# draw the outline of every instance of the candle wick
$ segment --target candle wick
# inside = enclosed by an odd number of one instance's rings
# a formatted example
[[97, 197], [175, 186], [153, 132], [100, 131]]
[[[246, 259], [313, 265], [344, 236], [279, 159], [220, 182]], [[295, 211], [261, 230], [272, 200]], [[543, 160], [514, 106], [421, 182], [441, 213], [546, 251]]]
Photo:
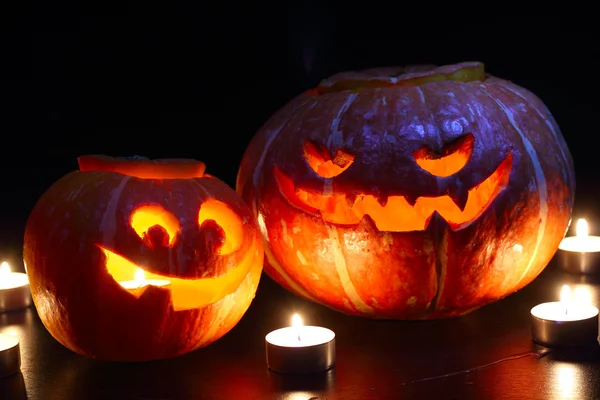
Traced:
[[302, 335], [298, 334], [298, 339], [299, 343], [301, 340], [301, 336]]

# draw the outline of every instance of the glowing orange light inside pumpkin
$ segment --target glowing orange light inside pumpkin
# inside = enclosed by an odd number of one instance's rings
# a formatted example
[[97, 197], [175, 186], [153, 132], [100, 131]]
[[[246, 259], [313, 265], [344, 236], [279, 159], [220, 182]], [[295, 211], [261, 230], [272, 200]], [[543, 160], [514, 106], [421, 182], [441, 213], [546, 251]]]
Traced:
[[158, 225], [165, 229], [169, 237], [169, 247], [173, 247], [180, 227], [180, 224], [177, 218], [172, 214], [159, 205], [144, 205], [136, 209], [131, 216], [131, 225], [138, 235], [143, 238], [148, 234], [148, 230], [152, 227]]
[[421, 168], [435, 176], [446, 177], [453, 175], [462, 169], [467, 163], [472, 155], [474, 138], [473, 135], [469, 134], [460, 138], [457, 142], [452, 144], [446, 148], [442, 154], [436, 154], [426, 147], [416, 150], [413, 154], [415, 161]]
[[141, 285], [145, 280], [145, 276], [144, 272], [141, 268], [137, 268], [137, 269], [134, 275], [134, 281], [139, 282]]
[[458, 229], [467, 225], [476, 219], [482, 214], [501, 191], [507, 186], [512, 168], [512, 153], [509, 153], [493, 173], [485, 180], [469, 190], [466, 205], [462, 211], [449, 195], [434, 197], [419, 197], [413, 206], [402, 196], [390, 196], [383, 207], [374, 195], [358, 195], [353, 203], [348, 201], [345, 195], [325, 195], [312, 193], [301, 189], [294, 189], [293, 181], [276, 168], [275, 175], [282, 193], [290, 203], [312, 213], [319, 211], [325, 221], [342, 225], [354, 225], [359, 223], [364, 216], [368, 214], [373, 220], [380, 231], [393, 231], [397, 232], [423, 230], [427, 227], [432, 214], [437, 211], [448, 223], [452, 229]]
[[[186, 279], [156, 274], [146, 270], [124, 257], [99, 245], [106, 257], [106, 267], [109, 274], [126, 289], [141, 286], [136, 284], [155, 286], [162, 286], [156, 282], [168, 282], [171, 293], [174, 311], [199, 308], [216, 302], [237, 289], [251, 268], [254, 258], [259, 255], [255, 252], [249, 252], [238, 262], [236, 267], [224, 274], [214, 278]], [[207, 199], [200, 207], [198, 222], [200, 227], [204, 221], [213, 220], [224, 230], [225, 239], [220, 251], [221, 256], [233, 253], [241, 247], [244, 236], [243, 226], [239, 216], [224, 203], [214, 199]], [[135, 210], [132, 214], [131, 221], [132, 227], [140, 237], [144, 238], [152, 227], [158, 225], [165, 229], [169, 236], [169, 247], [173, 247], [176, 243], [177, 233], [180, 228], [179, 220], [172, 214], [159, 205], [144, 205]], [[138, 297], [142, 292], [131, 292]], [[250, 248], [255, 248], [254, 243]]]
[[140, 268], [137, 268], [135, 272], [133, 280], [123, 281], [118, 282], [122, 287], [126, 289], [132, 294], [136, 297], [140, 297], [143, 293], [147, 286], [153, 286], [162, 287], [167, 286], [171, 283], [167, 280], [146, 280], [144, 271]]
[[332, 178], [342, 173], [352, 165], [355, 157], [340, 149], [338, 149], [333, 157], [330, 156], [327, 149], [318, 147], [309, 141], [306, 141], [303, 148], [305, 158], [310, 167], [320, 176], [324, 178]]
[[239, 249], [242, 243], [243, 237], [243, 227], [239, 217], [231, 208], [224, 203], [213, 199], [209, 199], [202, 204], [200, 210], [198, 220], [200, 227], [204, 221], [213, 220], [222, 228], [225, 234], [225, 241], [223, 245], [220, 249], [220, 255], [227, 255]]
[[249, 271], [256, 254], [248, 254], [237, 266], [221, 276], [215, 278], [193, 279], [184, 279], [156, 274], [143, 270], [135, 264], [123, 257], [106, 249], [102, 249], [106, 257], [106, 264], [107, 272], [112, 276], [114, 280], [121, 283], [130, 280], [134, 275], [134, 282], [143, 284], [149, 282], [152, 286], [152, 281], [169, 281], [173, 307], [175, 311], [199, 308], [214, 303], [236, 290]]

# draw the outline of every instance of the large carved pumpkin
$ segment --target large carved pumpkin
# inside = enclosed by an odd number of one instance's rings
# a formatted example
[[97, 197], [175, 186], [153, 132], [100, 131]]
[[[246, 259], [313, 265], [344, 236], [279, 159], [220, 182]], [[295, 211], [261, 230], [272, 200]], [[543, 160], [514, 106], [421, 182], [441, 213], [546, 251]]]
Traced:
[[322, 82], [317, 89], [303, 93], [277, 112], [258, 132], [245, 153], [237, 179], [237, 191], [250, 204], [264, 236], [268, 264], [264, 269], [273, 279], [296, 294], [346, 313], [375, 318], [413, 319], [447, 317], [463, 314], [503, 297], [529, 284], [543, 269], [554, 254], [570, 220], [574, 193], [574, 169], [570, 153], [550, 112], [534, 94], [513, 83], [484, 74], [483, 64], [475, 62], [439, 67], [386, 68], [339, 74]]
[[204, 163], [191, 160], [167, 160], [119, 159], [102, 156], [84, 156], [79, 159], [80, 170], [68, 174], [52, 185], [39, 200], [31, 213], [25, 230], [24, 253], [33, 299], [42, 322], [58, 341], [75, 352], [94, 358], [118, 361], [138, 361], [173, 357], [207, 345], [228, 332], [242, 317], [255, 295], [263, 263], [263, 244], [251, 211], [235, 191], [216, 178], [204, 173]]

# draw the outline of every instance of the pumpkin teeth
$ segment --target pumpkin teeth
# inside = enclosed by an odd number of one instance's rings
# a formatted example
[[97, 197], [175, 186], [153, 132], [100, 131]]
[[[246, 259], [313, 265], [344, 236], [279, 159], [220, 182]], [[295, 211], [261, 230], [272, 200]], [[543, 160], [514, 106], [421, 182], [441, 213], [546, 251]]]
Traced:
[[388, 193], [380, 191], [375, 196], [375, 197], [377, 201], [383, 209], [386, 205], [387, 205], [389, 197]]
[[419, 197], [419, 196], [406, 195], [404, 196], [403, 196], [406, 202], [412, 207], [414, 207]]
[[376, 187], [371, 189], [369, 194], [326, 194], [309, 192], [299, 188], [295, 192], [291, 189], [293, 185], [292, 180], [275, 168], [275, 175], [279, 184], [280, 192], [293, 207], [297, 207], [328, 223], [343, 225], [357, 225], [368, 214], [380, 231], [404, 232], [427, 229], [432, 215], [437, 214], [447, 222], [452, 230], [462, 229], [471, 223], [487, 210], [489, 205], [508, 184], [512, 166], [512, 153], [510, 151], [493, 173], [474, 187], [468, 188], [460, 182], [450, 182], [438, 181], [438, 196], [392, 195]]
[[424, 221], [423, 230], [427, 230], [429, 226], [430, 223], [435, 215], [437, 215], [439, 219], [440, 215], [437, 211], [435, 211], [427, 217]]
[[359, 229], [363, 229], [366, 231], [380, 232], [379, 231], [375, 222], [372, 217], [368, 214], [364, 214], [357, 226]]
[[461, 211], [464, 211], [469, 198], [469, 193], [468, 189], [462, 184], [458, 183], [451, 188], [449, 188], [448, 195]]
[[357, 200], [357, 196], [358, 197], [356, 193], [352, 193], [345, 195], [345, 200], [348, 207], [351, 208], [354, 206]]

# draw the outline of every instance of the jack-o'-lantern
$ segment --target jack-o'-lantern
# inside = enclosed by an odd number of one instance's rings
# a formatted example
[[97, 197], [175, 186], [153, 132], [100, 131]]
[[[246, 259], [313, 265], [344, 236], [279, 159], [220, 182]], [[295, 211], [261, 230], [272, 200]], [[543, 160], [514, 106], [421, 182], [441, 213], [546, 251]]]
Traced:
[[464, 314], [512, 293], [528, 284], [543, 270], [555, 252], [570, 220], [574, 194], [574, 169], [571, 155], [554, 119], [540, 99], [522, 87], [486, 74], [482, 63], [472, 62], [440, 67], [383, 68], [338, 74], [322, 82], [317, 88], [301, 94], [276, 113], [258, 132], [245, 152], [235, 187], [256, 215], [265, 243], [268, 275], [293, 293], [345, 313], [374, 318], [417, 319], [449, 317]]
[[30, 214], [25, 232], [24, 253], [34, 302], [43, 324], [60, 343], [79, 354], [110, 361], [139, 361], [174, 357], [210, 344], [232, 329], [244, 314], [254, 297], [262, 270], [263, 244], [252, 212], [235, 191], [218, 179], [204, 172], [204, 163], [192, 160], [170, 159], [115, 158], [104, 156], [84, 156], [79, 158], [79, 170], [67, 174], [51, 186], [41, 197]]

